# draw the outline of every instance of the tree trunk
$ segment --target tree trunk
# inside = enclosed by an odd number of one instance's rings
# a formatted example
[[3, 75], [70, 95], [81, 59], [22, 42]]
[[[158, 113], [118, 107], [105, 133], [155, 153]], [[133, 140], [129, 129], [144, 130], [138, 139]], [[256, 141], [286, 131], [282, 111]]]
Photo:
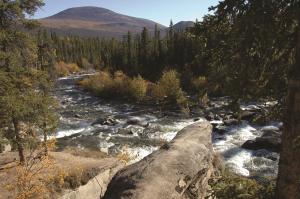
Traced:
[[16, 141], [19, 157], [20, 163], [23, 164], [25, 163], [26, 159], [25, 160], [24, 149], [23, 140], [20, 135], [20, 123], [16, 120], [14, 118], [13, 122], [15, 134]]
[[43, 134], [44, 138], [44, 155], [47, 156], [48, 154], [47, 138], [47, 126], [45, 121], [44, 124]]
[[284, 131], [282, 137], [282, 149], [280, 155], [279, 170], [277, 182], [276, 199], [300, 199], [300, 148], [297, 148], [295, 141], [300, 135], [300, 13], [298, 19], [297, 45], [296, 48], [296, 62], [293, 68], [292, 68], [288, 87], [287, 106], [287, 110], [285, 119], [284, 124]]

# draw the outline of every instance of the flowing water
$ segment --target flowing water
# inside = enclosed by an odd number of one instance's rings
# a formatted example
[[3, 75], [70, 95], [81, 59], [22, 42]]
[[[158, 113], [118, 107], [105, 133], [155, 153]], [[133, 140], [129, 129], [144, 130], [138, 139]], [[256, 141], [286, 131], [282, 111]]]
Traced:
[[[62, 148], [69, 146], [84, 148], [96, 149], [112, 155], [127, 152], [132, 158], [131, 162], [137, 162], [157, 149], [166, 142], [171, 141], [179, 130], [193, 123], [197, 120], [201, 120], [201, 114], [195, 114], [191, 117], [187, 117], [179, 111], [174, 110], [161, 112], [157, 106], [133, 105], [125, 103], [121, 103], [116, 100], [112, 102], [93, 96], [77, 87], [76, 82], [88, 74], [83, 75], [75, 75], [59, 79], [56, 86], [55, 96], [59, 101], [61, 105], [59, 110], [60, 118], [60, 124], [56, 136], [58, 139], [58, 146]], [[245, 141], [260, 136], [260, 127], [250, 126], [246, 121], [240, 125], [236, 126], [230, 126], [229, 132], [224, 135], [213, 133], [212, 137], [213, 141], [214, 150], [219, 153], [224, 159], [225, 164], [235, 172], [245, 176], [273, 176], [277, 173], [278, 154], [265, 150], [252, 151], [243, 149], [240, 147]], [[222, 106], [222, 100], [218, 100], [214, 104]], [[279, 124], [270, 124], [272, 127], [277, 128]], [[104, 123], [102, 122], [110, 119], [111, 123]], [[222, 123], [222, 121], [214, 121], [211, 123]], [[273, 160], [269, 159], [270, 154], [274, 157]]]

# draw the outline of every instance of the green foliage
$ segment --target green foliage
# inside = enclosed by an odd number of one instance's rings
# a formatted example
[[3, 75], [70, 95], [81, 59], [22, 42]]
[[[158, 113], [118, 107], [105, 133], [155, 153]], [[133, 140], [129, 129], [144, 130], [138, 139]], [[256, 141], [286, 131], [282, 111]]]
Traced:
[[272, 199], [274, 198], [275, 188], [275, 182], [273, 181], [267, 183], [261, 184], [258, 183], [254, 180], [247, 178], [234, 175], [227, 172], [223, 172], [221, 177], [217, 179], [212, 179], [210, 183], [211, 187], [211, 191], [210, 195], [212, 198], [225, 199]]
[[31, 138], [37, 136], [33, 133], [27, 131], [33, 127], [39, 128], [42, 122], [47, 129], [51, 125], [51, 132], [54, 128], [53, 119], [49, 119], [52, 114], [53, 100], [50, 96], [51, 88], [51, 83], [48, 74], [48, 70], [52, 65], [52, 48], [45, 45], [50, 41], [42, 40], [40, 36], [36, 41], [27, 33], [21, 30], [32, 28], [34, 24], [32, 21], [25, 18], [25, 14], [29, 15], [33, 15], [38, 8], [43, 5], [43, 1], [39, 0], [26, 0], [22, 1], [0, 1], [1, 20], [0, 43], [0, 107], [1, 111], [0, 116], [0, 128], [2, 133], [12, 142], [16, 144], [19, 152], [20, 160], [23, 164], [26, 160], [24, 153], [25, 147], [27, 142], [31, 142]]

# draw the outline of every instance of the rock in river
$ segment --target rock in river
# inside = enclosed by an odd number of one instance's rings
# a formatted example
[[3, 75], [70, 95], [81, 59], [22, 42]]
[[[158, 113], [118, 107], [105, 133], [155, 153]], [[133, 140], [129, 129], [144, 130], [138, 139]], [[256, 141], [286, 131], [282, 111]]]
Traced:
[[269, 136], [267, 137], [261, 137], [257, 138], [254, 140], [249, 140], [245, 142], [242, 146], [242, 148], [253, 150], [266, 149], [271, 151], [278, 152], [280, 151], [281, 141], [281, 139], [277, 137], [273, 137]]
[[132, 125], [138, 125], [144, 127], [148, 127], [149, 125], [149, 123], [138, 118], [134, 118], [136, 117], [132, 118], [127, 121], [127, 124]]
[[251, 111], [243, 110], [245, 111], [242, 111], [240, 116], [242, 121], [243, 120], [249, 121], [253, 119], [256, 114], [255, 112]]
[[224, 123], [226, 126], [237, 125], [239, 124], [239, 121], [236, 119], [227, 119], [229, 120], [224, 120]]
[[97, 119], [97, 120], [92, 123], [93, 126], [98, 124], [102, 125], [106, 125], [113, 126], [117, 124], [118, 122], [116, 119], [111, 116], [110, 116], [106, 118], [101, 117]]

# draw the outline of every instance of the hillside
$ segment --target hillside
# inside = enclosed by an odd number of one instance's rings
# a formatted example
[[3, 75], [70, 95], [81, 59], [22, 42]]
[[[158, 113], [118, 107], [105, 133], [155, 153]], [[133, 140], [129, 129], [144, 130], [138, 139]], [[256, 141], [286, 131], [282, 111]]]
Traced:
[[44, 28], [58, 33], [64, 35], [74, 35], [90, 37], [100, 36], [109, 37], [120, 37], [128, 32], [129, 30], [133, 33], [140, 33], [145, 26], [150, 32], [154, 30], [155, 24], [158, 24], [158, 28], [162, 30], [166, 28], [166, 27], [153, 21], [145, 19], [128, 16], [117, 13], [107, 9], [96, 7], [77, 7], [75, 8], [71, 8], [58, 13], [52, 16], [45, 18], [39, 20]]

